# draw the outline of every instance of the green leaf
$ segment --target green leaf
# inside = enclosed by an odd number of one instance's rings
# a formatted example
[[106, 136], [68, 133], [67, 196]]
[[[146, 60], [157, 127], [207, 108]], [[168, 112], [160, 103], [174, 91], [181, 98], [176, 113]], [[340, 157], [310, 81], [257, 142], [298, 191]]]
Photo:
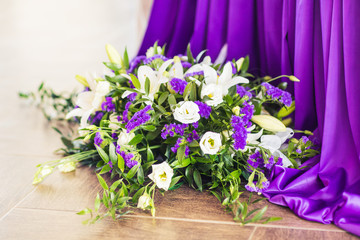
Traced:
[[143, 137], [143, 135], [139, 134], [135, 136], [128, 144], [129, 145], [136, 145], [142, 141]]
[[146, 77], [145, 84], [145, 91], [146, 95], [149, 95], [150, 87], [150, 81], [148, 77]]
[[63, 136], [62, 135], [61, 140], [65, 146], [69, 149], [72, 149], [74, 147], [72, 141]]
[[176, 176], [178, 177], [173, 177], [170, 184], [169, 188], [171, 188], [183, 177], [181, 176]]
[[191, 165], [187, 167], [185, 171], [185, 175], [187, 182], [188, 180], [189, 185], [193, 185], [193, 168]]
[[152, 132], [156, 130], [156, 127], [153, 125], [142, 125], [141, 128], [147, 131], [148, 131]]
[[95, 200], [94, 209], [97, 213], [100, 207], [100, 197], [98, 192]]
[[142, 165], [144, 171], [145, 171], [151, 167], [156, 161], [157, 163], [156, 159], [155, 161], [147, 162]]
[[135, 175], [138, 170], [140, 164], [138, 163], [137, 165], [133, 166], [127, 174], [126, 176], [129, 180], [130, 179]]
[[265, 222], [262, 223], [264, 224], [269, 223], [270, 222], [282, 220], [282, 217], [269, 217], [267, 218], [266, 218]]
[[116, 181], [111, 185], [110, 190], [112, 192], [114, 192], [119, 185], [119, 184], [124, 180], [120, 179]]
[[100, 156], [104, 162], [108, 163], [109, 161], [109, 157], [104, 150], [100, 147], [96, 145], [95, 146]]
[[180, 163], [181, 163], [185, 156], [185, 151], [186, 149], [184, 145], [183, 145], [179, 147], [177, 151], [177, 159], [179, 162]]
[[175, 96], [172, 94], [171, 93], [168, 97], [168, 101], [171, 107], [172, 106], [173, 106], [177, 104]]
[[192, 65], [194, 63], [194, 59], [191, 51], [190, 44], [188, 44], [187, 49], [187, 54], [188, 60]]
[[127, 48], [125, 47], [124, 55], [123, 59], [123, 63], [126, 69], [130, 68], [129, 67], [129, 59], [127, 51]]
[[109, 151], [110, 159], [113, 164], [116, 164], [117, 162], [117, 156], [115, 146], [113, 143], [110, 143], [109, 147]]
[[197, 169], [195, 169], [193, 174], [194, 180], [200, 191], [202, 191], [202, 182], [201, 175]]
[[252, 222], [256, 222], [259, 221], [267, 210], [268, 206], [266, 206], [260, 210], [251, 220]]
[[118, 158], [118, 166], [121, 171], [124, 172], [125, 164], [124, 160], [122, 156], [118, 154], [117, 156]]
[[137, 77], [132, 74], [129, 74], [131, 79], [132, 83], [136, 89], [140, 90], [141, 88], [140, 82], [139, 81]]
[[145, 187], [140, 188], [133, 196], [132, 199], [133, 204], [134, 202], [135, 204], [143, 193], [144, 193]]
[[118, 64], [109, 62], [103, 62], [104, 65], [110, 69], [114, 71], [120, 71], [122, 67]]
[[218, 199], [221, 203], [221, 198], [219, 194], [218, 193], [214, 191], [209, 191]]
[[147, 147], [147, 161], [150, 162], [154, 160], [154, 156], [148, 144]]
[[162, 104], [167, 98], [169, 94], [169, 92], [163, 92], [158, 99], [158, 104], [161, 105], [162, 105]]
[[184, 90], [183, 95], [184, 101], [187, 101], [192, 89], [192, 84], [194, 83], [190, 82], [188, 83], [187, 84]]
[[88, 208], [87, 208], [83, 210], [80, 210], [82, 211], [75, 213], [78, 215], [84, 215], [92, 212], [92, 210]]
[[295, 101], [293, 101], [290, 107], [287, 107], [285, 106], [280, 109], [277, 116], [278, 118], [282, 118], [287, 116], [291, 114], [291, 113], [295, 111]]
[[197, 99], [196, 100], [197, 93], [196, 84], [193, 83], [192, 86], [192, 88], [190, 92], [190, 100], [192, 101], [196, 101]]
[[109, 188], [107, 184], [103, 178], [98, 174], [96, 174], [100, 184], [104, 190], [109, 190]]
[[244, 73], [248, 70], [249, 64], [249, 60], [250, 62], [249, 57], [250, 56], [246, 56], [242, 65], [241, 68], [242, 73]]
[[188, 146], [191, 147], [199, 147], [199, 143], [195, 140], [194, 139], [191, 143], [190, 142]]
[[111, 168], [107, 163], [101, 170], [99, 173], [99, 174], [103, 174], [108, 172], [112, 169]]
[[144, 182], [144, 175], [143, 168], [141, 166], [138, 168], [137, 175], [137, 179], [140, 185], [141, 183], [141, 186]]
[[246, 220], [245, 219], [247, 216], [248, 204], [245, 202], [242, 203], [243, 208], [241, 210], [242, 220]]

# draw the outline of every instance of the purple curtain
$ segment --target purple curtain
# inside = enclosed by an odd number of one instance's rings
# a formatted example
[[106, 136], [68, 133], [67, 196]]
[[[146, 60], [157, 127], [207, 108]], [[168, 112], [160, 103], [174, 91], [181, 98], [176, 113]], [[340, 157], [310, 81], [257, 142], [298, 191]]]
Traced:
[[228, 43], [228, 60], [248, 55], [251, 61], [250, 70], [257, 74], [274, 76], [282, 74], [295, 74], [302, 82], [294, 84], [290, 83], [290, 90], [294, 92], [296, 104], [295, 121], [295, 129], [316, 129], [316, 136], [322, 144], [321, 156], [310, 160], [312, 167], [304, 170], [290, 169], [277, 166], [273, 171], [270, 188], [265, 194], [271, 202], [291, 208], [296, 214], [305, 219], [326, 223], [333, 223], [350, 232], [360, 236], [360, 68], [360, 0], [257, 0], [189, 0], [185, 1], [155, 0], [149, 24], [139, 54], [143, 54], [157, 39], [161, 45], [167, 43], [169, 56], [184, 53], [189, 41], [194, 54], [208, 48], [208, 53], [214, 60], [224, 44]]

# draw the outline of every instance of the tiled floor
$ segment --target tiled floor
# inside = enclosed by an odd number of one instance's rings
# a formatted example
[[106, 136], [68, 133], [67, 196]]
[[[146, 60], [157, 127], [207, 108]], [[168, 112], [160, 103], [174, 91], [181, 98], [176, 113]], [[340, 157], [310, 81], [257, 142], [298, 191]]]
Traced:
[[[100, 190], [96, 177], [89, 168], [80, 168], [76, 172], [65, 174], [55, 173], [37, 187], [31, 185], [35, 164], [56, 158], [52, 151], [62, 146], [58, 135], [45, 120], [39, 111], [17, 97], [17, 92], [33, 90], [45, 79], [48, 86], [61, 90], [71, 90], [75, 87], [79, 87], [73, 78], [75, 74], [83, 74], [89, 71], [102, 71], [102, 61], [106, 60], [104, 44], [111, 43], [121, 50], [126, 44], [131, 55], [135, 55], [141, 36], [141, 25], [136, 22], [143, 19], [140, 1], [114, 0], [71, 1], [37, 0], [1, 0], [0, 5], [0, 116], [0, 239], [185, 239], [340, 239], [353, 239], [357, 238], [332, 225], [325, 225], [299, 219], [288, 209], [270, 204], [267, 215], [284, 217], [282, 221], [265, 225], [253, 224], [242, 227], [233, 222], [231, 216], [222, 209], [216, 198], [206, 193], [200, 193], [185, 187], [156, 197], [157, 215], [155, 219], [146, 213], [138, 213], [122, 221], [105, 220], [92, 226], [84, 226], [80, 223], [85, 217], [76, 216], [76, 212], [86, 207], [92, 207], [96, 192]], [[268, 204], [262, 201], [260, 205]]]

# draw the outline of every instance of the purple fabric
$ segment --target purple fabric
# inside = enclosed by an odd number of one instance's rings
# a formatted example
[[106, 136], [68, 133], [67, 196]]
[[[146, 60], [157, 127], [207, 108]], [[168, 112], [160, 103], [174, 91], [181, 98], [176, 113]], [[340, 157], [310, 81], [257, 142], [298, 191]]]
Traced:
[[328, 0], [324, 1], [308, 0], [247, 0], [209, 1], [205, 0], [181, 1], [155, 0], [147, 32], [139, 52], [143, 55], [156, 39], [161, 44], [167, 43], [169, 56], [185, 53], [187, 42], [191, 42], [192, 51], [196, 54], [205, 48], [214, 61], [223, 44], [228, 43], [228, 60], [249, 55], [251, 60], [250, 71], [257, 74], [274, 76], [282, 74], [295, 74], [302, 82], [294, 84], [289, 82], [290, 92], [294, 93], [296, 102], [295, 129], [316, 129], [316, 137], [322, 144], [322, 155], [309, 160], [308, 164], [311, 168], [300, 170], [275, 166], [269, 188], [265, 194], [271, 202], [291, 208], [296, 214], [305, 219], [326, 223], [333, 223], [346, 230], [360, 236], [360, 80], [360, 62], [358, 58], [360, 54], [360, 0]]

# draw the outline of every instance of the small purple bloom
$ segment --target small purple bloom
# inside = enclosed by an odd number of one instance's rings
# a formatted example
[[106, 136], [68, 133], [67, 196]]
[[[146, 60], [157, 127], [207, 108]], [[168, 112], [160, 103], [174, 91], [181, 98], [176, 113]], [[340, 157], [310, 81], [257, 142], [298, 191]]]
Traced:
[[137, 96], [137, 93], [135, 92], [130, 94], [126, 97], [131, 101], [131, 102], [135, 100]]
[[185, 78], [195, 76], [199, 76], [204, 75], [204, 72], [202, 71], [197, 71], [199, 72], [194, 72], [185, 74], [184, 78], [185, 76]]
[[101, 120], [104, 115], [104, 113], [100, 111], [96, 111], [98, 112], [95, 112], [94, 117], [92, 117], [90, 116], [88, 120], [92, 123], [90, 124], [97, 125], [99, 124]]
[[208, 119], [211, 113], [211, 109], [212, 110], [210, 106], [209, 106], [205, 103], [199, 101], [195, 101], [195, 102], [198, 106], [199, 108], [199, 112], [200, 116], [205, 118]]
[[146, 56], [138, 56], [133, 59], [131, 61], [129, 65], [129, 70], [128, 68], [127, 73], [129, 73], [133, 72], [136, 67], [143, 61], [146, 59]]
[[162, 130], [161, 136], [163, 139], [167, 139], [168, 136], [172, 137], [176, 134], [175, 133], [181, 136], [183, 136], [185, 134], [185, 130], [188, 126], [188, 124], [177, 124], [171, 123], [173, 124], [165, 124], [164, 128]]
[[123, 113], [123, 118], [122, 116], [123, 120], [123, 123], [127, 123], [129, 121], [128, 116], [129, 109], [132, 103], [131, 102], [127, 102], [125, 106], [125, 109]]
[[100, 132], [96, 132], [94, 140], [94, 144], [100, 147], [100, 146], [103, 141], [102, 137], [101, 136]]
[[236, 88], [237, 95], [238, 93], [241, 99], [242, 98], [245, 96], [248, 96], [249, 100], [252, 96], [253, 95], [249, 92], [242, 86], [237, 85]]
[[181, 62], [181, 63], [184, 69], [185, 68], [190, 68], [192, 66], [191, 63], [187, 62]]
[[138, 162], [134, 160], [133, 159], [134, 155], [131, 153], [126, 154], [125, 151], [121, 151], [121, 147], [119, 144], [116, 148], [117, 155], [118, 153], [124, 160], [125, 164], [128, 168], [132, 168], [134, 166], [138, 164]]
[[259, 168], [258, 167], [262, 168], [264, 165], [264, 160], [260, 152], [258, 151], [257, 150], [254, 154], [250, 155], [248, 161], [247, 161], [249, 165], [250, 165], [255, 168]]
[[117, 132], [116, 134], [115, 132], [111, 134], [111, 137], [115, 140], [119, 139], [118, 138]]
[[189, 156], [190, 152], [190, 148], [187, 146], [185, 146], [185, 155], [186, 157]]
[[270, 84], [266, 82], [265, 82], [261, 84], [266, 90], [266, 95], [270, 97], [271, 99], [276, 100], [288, 107], [290, 107], [292, 102], [292, 98], [290, 93], [273, 86]]
[[232, 70], [232, 74], [236, 74], [237, 72], [237, 70], [233, 62], [231, 62]]
[[247, 130], [244, 123], [242, 118], [239, 116], [233, 115], [231, 119], [231, 125], [233, 129], [234, 134], [233, 132], [232, 136], [234, 140], [234, 148], [235, 150], [244, 149], [246, 145], [247, 134]]
[[171, 151], [175, 153], [177, 153], [177, 149], [179, 148], [182, 141], [182, 138], [178, 138], [176, 144], [175, 143], [174, 147], [171, 148]]
[[268, 158], [268, 163], [264, 164], [265, 168], [267, 168], [269, 171], [271, 169], [275, 162], [274, 160], [274, 156], [270, 156], [269, 160]]
[[113, 98], [111, 97], [106, 97], [105, 103], [104, 101], [101, 106], [101, 107], [103, 111], [110, 112], [115, 112], [115, 104], [112, 102]]
[[126, 127], [128, 133], [132, 130], [141, 125], [145, 123], [151, 119], [151, 117], [147, 112], [154, 109], [149, 105], [148, 104], [145, 108], [135, 113], [134, 115], [130, 120], [125, 127]]
[[156, 59], [160, 59], [164, 61], [164, 62], [168, 60], [169, 59], [165, 57], [165, 56], [157, 54], [158, 55], [155, 55], [149, 58], [147, 58], [144, 60], [143, 61], [144, 64], [149, 64]]
[[183, 94], [186, 86], [187, 84], [188, 83], [184, 80], [177, 78], [173, 78], [170, 82], [172, 88], [176, 93]]

